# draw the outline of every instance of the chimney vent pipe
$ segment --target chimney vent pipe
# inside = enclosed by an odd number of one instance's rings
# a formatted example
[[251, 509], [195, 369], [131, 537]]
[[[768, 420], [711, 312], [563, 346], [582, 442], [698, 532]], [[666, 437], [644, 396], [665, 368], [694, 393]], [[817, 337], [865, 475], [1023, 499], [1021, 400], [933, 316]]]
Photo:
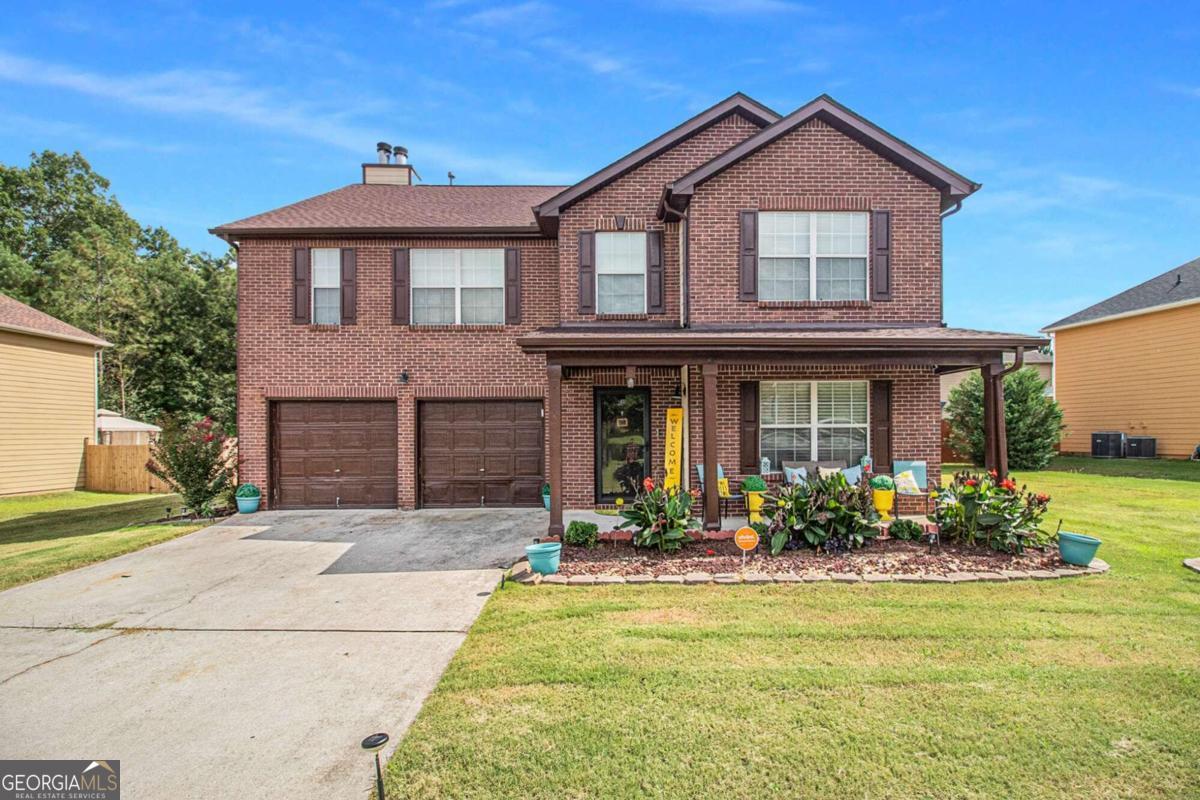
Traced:
[[397, 145], [391, 149], [395, 157], [395, 163], [398, 164], [403, 165], [408, 163], [408, 151], [405, 147]]
[[387, 142], [377, 142], [377, 149], [378, 163], [382, 164], [386, 164], [390, 163], [390, 159], [392, 148]]

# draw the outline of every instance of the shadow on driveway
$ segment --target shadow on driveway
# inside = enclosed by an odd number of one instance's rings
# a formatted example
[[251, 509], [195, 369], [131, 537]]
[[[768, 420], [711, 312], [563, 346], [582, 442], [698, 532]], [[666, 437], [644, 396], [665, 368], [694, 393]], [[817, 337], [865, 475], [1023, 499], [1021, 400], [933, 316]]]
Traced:
[[494, 509], [427, 509], [412, 511], [384, 510], [337, 510], [273, 511], [237, 516], [222, 524], [268, 526], [267, 530], [245, 538], [280, 541], [345, 543], [352, 546], [321, 574], [335, 574], [434, 571], [506, 568], [522, 558], [525, 546], [546, 531], [547, 515], [543, 509]]

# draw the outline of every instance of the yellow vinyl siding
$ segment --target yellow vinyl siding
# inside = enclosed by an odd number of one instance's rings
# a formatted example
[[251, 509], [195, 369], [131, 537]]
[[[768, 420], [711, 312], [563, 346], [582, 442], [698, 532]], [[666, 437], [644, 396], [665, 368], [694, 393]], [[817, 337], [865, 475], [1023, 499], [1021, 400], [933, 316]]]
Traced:
[[0, 495], [68, 490], [83, 487], [84, 441], [94, 436], [95, 412], [95, 348], [88, 345], [0, 330]]
[[1068, 427], [1062, 445], [1063, 452], [1090, 453], [1090, 435], [1093, 431], [1116, 430], [1132, 435], [1156, 436], [1159, 457], [1188, 457], [1200, 440], [1200, 305], [1192, 305], [1062, 330], [1055, 333], [1056, 396], [1064, 411], [1064, 422]]

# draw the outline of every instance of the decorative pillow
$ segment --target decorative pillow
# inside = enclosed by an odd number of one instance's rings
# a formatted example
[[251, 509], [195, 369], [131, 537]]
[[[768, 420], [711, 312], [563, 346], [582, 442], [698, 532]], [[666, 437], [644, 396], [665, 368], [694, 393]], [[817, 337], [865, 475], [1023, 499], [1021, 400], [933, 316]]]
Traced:
[[730, 497], [730, 484], [728, 478], [718, 478], [717, 485], [719, 497]]
[[862, 475], [863, 469], [860, 465], [843, 469], [842, 473], [845, 477], [847, 482], [852, 485], [857, 484], [860, 480]]
[[818, 473], [821, 478], [829, 478], [841, 472], [842, 468], [818, 466]]
[[899, 494], [910, 495], [918, 495], [922, 493], [912, 470], [908, 470], [897, 474], [894, 478], [896, 490]]
[[796, 484], [807, 479], [807, 470], [803, 467], [784, 467], [785, 480], [787, 484]]

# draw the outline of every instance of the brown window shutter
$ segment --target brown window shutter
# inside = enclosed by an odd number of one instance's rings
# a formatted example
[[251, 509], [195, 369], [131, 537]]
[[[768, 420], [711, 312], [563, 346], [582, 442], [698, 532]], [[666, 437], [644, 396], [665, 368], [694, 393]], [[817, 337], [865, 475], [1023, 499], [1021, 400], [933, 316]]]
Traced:
[[309, 248], [296, 248], [294, 252], [293, 269], [293, 324], [309, 324], [311, 320], [311, 257]]
[[596, 314], [595, 240], [595, 233], [590, 231], [580, 231], [578, 245], [579, 284], [579, 314]]
[[870, 382], [870, 404], [871, 432], [870, 447], [875, 472], [892, 472], [892, 381], [886, 380]]
[[758, 258], [757, 247], [758, 211], [754, 210], [744, 210], [739, 213], [740, 245], [739, 270], [739, 282], [740, 286], [739, 299], [745, 301], [756, 301], [758, 296], [757, 287]]
[[740, 386], [740, 472], [744, 475], [760, 473], [760, 421], [759, 384], [755, 382], [742, 382]]
[[521, 277], [520, 252], [518, 248], [505, 248], [505, 324], [519, 324], [521, 320], [521, 293], [520, 289]]
[[393, 249], [393, 324], [409, 325], [410, 321], [410, 265], [409, 250], [405, 248]]
[[663, 232], [659, 230], [649, 230], [647, 235], [646, 293], [647, 301], [647, 314], [662, 314], [666, 313], [665, 302], [665, 282], [663, 258]]
[[342, 248], [341, 255], [341, 324], [346, 325], [356, 324], [357, 296], [357, 284], [356, 277], [357, 269], [356, 250], [349, 248]]
[[893, 285], [891, 273], [890, 244], [890, 210], [874, 210], [871, 217], [871, 237], [872, 257], [871, 261], [872, 279], [872, 300], [881, 301], [891, 301], [893, 294]]

